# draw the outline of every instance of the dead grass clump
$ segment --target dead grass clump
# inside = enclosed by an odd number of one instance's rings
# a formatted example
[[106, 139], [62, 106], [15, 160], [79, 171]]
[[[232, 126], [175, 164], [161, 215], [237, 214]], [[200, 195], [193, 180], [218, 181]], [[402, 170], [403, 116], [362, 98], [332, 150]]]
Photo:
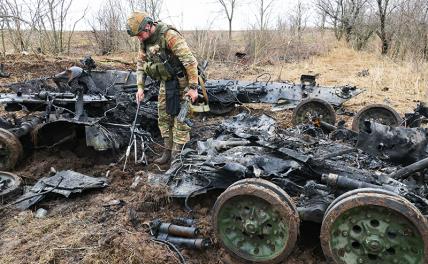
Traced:
[[162, 208], [168, 205], [171, 201], [171, 196], [169, 190], [169, 186], [161, 184], [157, 185], [153, 185], [148, 182], [148, 175], [142, 175], [142, 184], [140, 188], [137, 192], [137, 196], [135, 197], [134, 206], [133, 206], [137, 211], [152, 212], [157, 212]]
[[106, 237], [99, 242], [99, 248], [95, 251], [89, 253], [82, 259], [82, 263], [119, 263], [166, 263], [179, 262], [176, 260], [177, 256], [166, 247], [159, 246], [159, 245], [152, 241], [148, 235], [143, 233], [134, 233], [127, 231], [129, 232], [120, 232], [113, 234], [106, 234]]
[[307, 31], [307, 33], [296, 35], [289, 31], [285, 30], [250, 30], [244, 33], [244, 42], [246, 43], [246, 47], [245, 51], [254, 65], [268, 65], [283, 61], [289, 63], [296, 62], [327, 53], [333, 46], [334, 41], [331, 41], [331, 35], [324, 33]]
[[199, 61], [207, 60], [210, 61], [216, 60], [217, 61], [229, 61], [234, 59], [234, 55], [237, 49], [237, 42], [231, 41], [228, 37], [226, 32], [219, 31], [201, 30], [196, 29], [195, 31], [188, 32], [186, 35], [186, 39], [192, 49], [193, 52]]

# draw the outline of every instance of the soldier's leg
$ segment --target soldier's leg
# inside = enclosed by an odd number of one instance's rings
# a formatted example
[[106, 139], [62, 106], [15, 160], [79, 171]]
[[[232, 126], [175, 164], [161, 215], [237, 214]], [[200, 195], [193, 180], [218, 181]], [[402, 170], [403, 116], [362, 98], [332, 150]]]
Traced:
[[[180, 153], [183, 146], [185, 144], [190, 140], [190, 133], [191, 127], [190, 127], [186, 124], [178, 121], [177, 118], [174, 118], [173, 129], [172, 128], [173, 134], [173, 145], [172, 158], [174, 159], [178, 153]], [[182, 104], [184, 100], [183, 97], [185, 93], [185, 89], [188, 85], [188, 81], [186, 77], [182, 78], [178, 78], [179, 83], [180, 95], [181, 100], [180, 104]], [[190, 112], [188, 112], [186, 118], [189, 119], [191, 118]]]
[[158, 98], [158, 126], [160, 131], [163, 138], [168, 137], [172, 137], [173, 117], [170, 116], [166, 111], [166, 103], [165, 86], [165, 82], [161, 81], [160, 86]]
[[[190, 141], [190, 134], [191, 126], [190, 128], [187, 124], [180, 122], [175, 118], [174, 119], [174, 126], [172, 130], [173, 130], [173, 140], [174, 144], [181, 145], [183, 145]], [[185, 118], [191, 119], [190, 115], [188, 114], [189, 115]]]
[[165, 83], [161, 81], [159, 90], [158, 101], [158, 126], [162, 137], [164, 141], [164, 150], [161, 157], [155, 160], [154, 162], [159, 164], [163, 164], [168, 163], [171, 157], [171, 153], [173, 142], [173, 133], [172, 129], [174, 120], [170, 115], [166, 113], [166, 104], [165, 87]]

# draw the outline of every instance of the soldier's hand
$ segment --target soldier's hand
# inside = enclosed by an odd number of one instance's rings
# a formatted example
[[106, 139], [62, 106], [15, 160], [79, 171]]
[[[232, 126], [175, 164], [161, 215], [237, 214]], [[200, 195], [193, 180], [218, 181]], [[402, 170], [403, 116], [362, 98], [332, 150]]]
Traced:
[[189, 96], [191, 99], [193, 104], [197, 99], [198, 97], [198, 91], [195, 89], [189, 89], [185, 95], [185, 96]]
[[144, 97], [144, 90], [142, 89], [138, 89], [136, 93], [136, 101], [139, 102], [143, 101]]

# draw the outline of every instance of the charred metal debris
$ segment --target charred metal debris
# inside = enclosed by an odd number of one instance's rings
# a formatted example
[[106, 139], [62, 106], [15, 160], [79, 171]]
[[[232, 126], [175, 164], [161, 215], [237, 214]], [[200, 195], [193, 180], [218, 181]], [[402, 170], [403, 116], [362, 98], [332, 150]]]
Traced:
[[177, 218], [173, 219], [171, 223], [163, 221], [159, 219], [153, 220], [149, 225], [149, 230], [154, 239], [169, 242], [180, 248], [200, 249], [201, 250], [209, 247], [213, 244], [210, 239], [202, 238], [199, 237], [200, 231], [196, 224], [195, 220], [187, 218]]
[[[131, 129], [133, 119], [137, 106], [135, 101], [136, 81], [136, 72], [112, 70], [98, 71], [94, 59], [87, 57], [81, 61], [81, 67], [75, 66], [54, 76], [10, 84], [6, 87], [14, 92], [0, 94], [0, 104], [4, 106], [6, 113], [0, 120], [0, 142], [3, 146], [0, 161], [0, 169], [11, 170], [29, 149], [50, 148], [77, 137], [84, 138], [86, 145], [100, 151], [112, 150], [116, 151], [127, 144], [132, 131], [135, 131], [134, 156], [144, 157], [144, 152], [150, 149], [149, 144], [159, 133], [157, 126], [157, 95], [160, 83], [147, 78], [145, 86], [145, 99], [141, 104], [135, 129]], [[232, 110], [237, 105], [245, 103], [268, 103], [277, 108], [293, 108], [305, 99], [323, 100], [335, 107], [339, 107], [342, 103], [364, 91], [353, 86], [323, 87], [316, 84], [314, 76], [302, 76], [301, 83], [297, 84], [271, 81], [270, 75], [265, 74], [253, 82], [244, 82], [233, 80], [206, 80], [206, 86], [211, 114], [224, 114]], [[136, 162], [144, 162], [145, 158], [138, 158]]]
[[322, 123], [301, 125], [285, 130], [277, 127], [275, 120], [266, 115], [256, 117], [243, 113], [225, 121], [218, 130], [216, 136], [205, 141], [199, 141], [195, 149], [185, 149], [163, 176], [150, 179], [169, 184], [173, 197], [184, 198], [190, 211], [191, 198], [214, 189], [225, 190], [217, 199], [212, 212], [212, 222], [217, 238], [228, 253], [239, 260], [260, 263], [277, 263], [286, 259], [293, 249], [297, 240], [301, 220], [322, 223], [320, 240], [326, 258], [332, 263], [427, 263], [428, 251], [428, 190], [426, 170], [428, 166], [427, 145], [427, 131], [423, 128], [390, 127], [365, 120], [367, 129], [358, 133], [350, 131], [351, 137], [335, 141], [331, 138], [346, 128], [338, 128], [328, 124], [325, 130]]
[[76, 172], [69, 170], [65, 171], [60, 171], [50, 177], [44, 177], [37, 181], [37, 183], [27, 192], [26, 192], [13, 203], [18, 209], [24, 210], [29, 208], [39, 202], [49, 194], [59, 194], [64, 196], [67, 198], [74, 193], [81, 193], [86, 190], [104, 188], [108, 186], [107, 179], [102, 177], [92, 177]]
[[[212, 223], [217, 239], [229, 254], [240, 261], [255, 263], [278, 263], [285, 260], [293, 250], [299, 235], [300, 222], [305, 221], [321, 223], [320, 242], [328, 262], [352, 264], [367, 263], [428, 263], [428, 179], [427, 130], [423, 127], [427, 119], [427, 108], [421, 105], [402, 119], [390, 106], [373, 105], [363, 108], [355, 115], [351, 130], [346, 128], [344, 122], [336, 123], [336, 110], [342, 111], [339, 105], [363, 91], [353, 86], [323, 87], [317, 85], [313, 76], [302, 76], [300, 84], [270, 82], [270, 75], [263, 75], [254, 82], [244, 82], [233, 80], [207, 80], [206, 84], [211, 114], [225, 114], [242, 103], [271, 103], [277, 108], [294, 108], [292, 121], [295, 127], [288, 129], [279, 129], [275, 120], [266, 115], [254, 116], [244, 113], [228, 119], [217, 129], [214, 137], [196, 142], [192, 148], [185, 148], [166, 173], [149, 177], [150, 182], [167, 184], [173, 197], [184, 199], [186, 207], [191, 211], [192, 198], [215, 189], [224, 191], [217, 199], [212, 212]], [[34, 80], [8, 86], [14, 93], [0, 95], [0, 102], [9, 114], [1, 120], [0, 141], [2, 146], [0, 158], [1, 168], [11, 169], [27, 150], [55, 146], [73, 138], [83, 136], [87, 145], [97, 150], [117, 150], [132, 141], [136, 163], [145, 159], [136, 159], [150, 149], [150, 144], [157, 135], [157, 102], [158, 82], [146, 79], [145, 100], [138, 111], [134, 98], [136, 77], [133, 72], [111, 70], [95, 71], [95, 61], [87, 57], [82, 63], [84, 67], [73, 67], [53, 77]], [[198, 240], [194, 227], [154, 221], [151, 225], [154, 239], [169, 244], [173, 249], [177, 246], [206, 247], [204, 240]], [[11, 189], [20, 180], [6, 173], [0, 175], [0, 194]], [[34, 185], [36, 195], [47, 192], [62, 191], [58, 179], [40, 188]], [[10, 114], [17, 111], [25, 112], [23, 119]], [[32, 197], [22, 202], [33, 202]], [[192, 236], [181, 236], [188, 231]]]

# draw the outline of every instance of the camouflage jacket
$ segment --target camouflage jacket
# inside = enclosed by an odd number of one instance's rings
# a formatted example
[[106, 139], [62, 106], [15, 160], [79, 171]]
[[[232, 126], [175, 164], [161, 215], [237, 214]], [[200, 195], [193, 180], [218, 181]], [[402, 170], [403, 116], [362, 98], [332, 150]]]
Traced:
[[[178, 31], [162, 22], [158, 22], [156, 26], [156, 30], [152, 36], [145, 41], [140, 43], [140, 47], [137, 62], [137, 84], [139, 88], [144, 88], [144, 73], [156, 79], [166, 80], [169, 77], [163, 77], [169, 73], [164, 73], [162, 69], [161, 65], [164, 60], [163, 54], [170, 55], [173, 66], [180, 67], [187, 78], [190, 85], [194, 84], [198, 85], [198, 78], [197, 61], [187, 44], [183, 36]], [[154, 75], [161, 75], [161, 77], [152, 75], [155, 70]]]

